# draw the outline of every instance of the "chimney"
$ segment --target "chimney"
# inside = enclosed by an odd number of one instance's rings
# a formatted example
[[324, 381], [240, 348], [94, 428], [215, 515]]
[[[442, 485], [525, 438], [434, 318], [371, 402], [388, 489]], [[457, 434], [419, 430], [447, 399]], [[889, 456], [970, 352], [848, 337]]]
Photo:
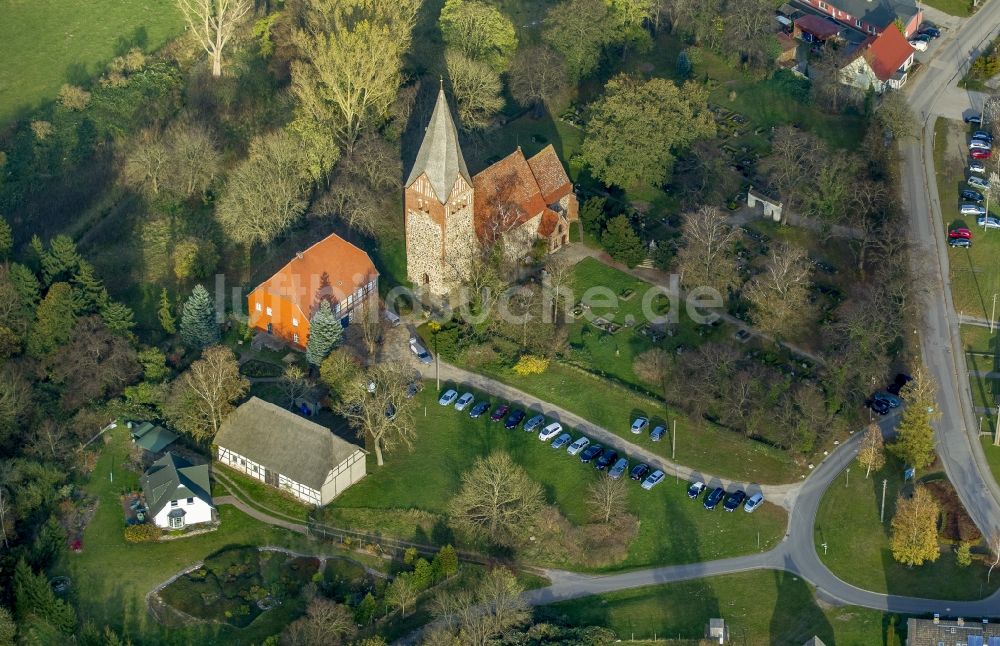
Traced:
[[982, 624], [984, 625], [988, 625], [989, 623], [989, 619], [984, 617], [982, 620]]
[[296, 258], [301, 259], [305, 258], [304, 257], [303, 252], [299, 251], [300, 252], [296, 252]]
[[933, 618], [933, 624], [937, 626], [940, 622], [940, 614], [938, 613], [934, 613]]
[[956, 622], [958, 627], [963, 627], [965, 623], [963, 618], [962, 617], [958, 617]]

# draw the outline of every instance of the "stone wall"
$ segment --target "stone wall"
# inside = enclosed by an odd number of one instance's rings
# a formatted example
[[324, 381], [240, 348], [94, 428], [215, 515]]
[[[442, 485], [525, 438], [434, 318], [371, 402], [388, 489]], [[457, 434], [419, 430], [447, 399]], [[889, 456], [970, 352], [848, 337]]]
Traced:
[[435, 294], [441, 294], [447, 291], [442, 275], [442, 265], [443, 237], [441, 228], [428, 213], [408, 209], [405, 220], [407, 272], [408, 279], [419, 289], [426, 288]]
[[511, 262], [518, 262], [530, 253], [535, 242], [539, 238], [538, 233], [538, 229], [543, 215], [539, 214], [512, 230], [504, 234], [504, 255], [506, 259]]

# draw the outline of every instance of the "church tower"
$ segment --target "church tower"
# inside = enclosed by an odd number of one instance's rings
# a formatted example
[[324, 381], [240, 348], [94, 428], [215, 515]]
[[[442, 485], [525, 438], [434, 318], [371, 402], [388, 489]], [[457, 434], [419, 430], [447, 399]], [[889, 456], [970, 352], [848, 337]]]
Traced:
[[404, 195], [404, 220], [408, 279], [421, 291], [436, 297], [444, 296], [464, 282], [469, 274], [472, 255], [478, 246], [473, 217], [473, 183], [459, 146], [458, 135], [442, 86], [413, 167], [405, 184]]

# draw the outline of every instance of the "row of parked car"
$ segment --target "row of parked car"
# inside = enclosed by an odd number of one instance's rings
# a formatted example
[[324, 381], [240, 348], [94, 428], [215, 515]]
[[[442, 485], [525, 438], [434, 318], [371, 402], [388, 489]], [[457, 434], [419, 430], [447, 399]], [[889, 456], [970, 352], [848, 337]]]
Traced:
[[896, 408], [902, 405], [903, 401], [900, 396], [901, 389], [913, 378], [909, 375], [904, 373], [899, 373], [890, 384], [886, 387], [885, 391], [876, 391], [866, 403], [873, 411], [883, 415], [887, 414], [891, 409]]
[[915, 49], [922, 52], [927, 50], [930, 41], [939, 38], [941, 35], [940, 29], [932, 23], [926, 22], [921, 25], [916, 35], [909, 39], [908, 43]]
[[[961, 215], [977, 215], [977, 223], [984, 228], [1000, 228], [1000, 219], [989, 215], [982, 203], [985, 199], [983, 192], [989, 190], [991, 184], [985, 177], [986, 167], [982, 160], [989, 159], [992, 154], [993, 136], [985, 130], [976, 130], [971, 136], [968, 144], [971, 158], [968, 168], [967, 187], [960, 192], [959, 211]], [[972, 247], [972, 233], [966, 228], [961, 227], [949, 231], [948, 242], [951, 247], [968, 248]], [[965, 117], [967, 122], [979, 123], [981, 119], [977, 115]]]
[[[511, 408], [508, 404], [499, 404], [490, 414], [489, 421], [498, 423], [502, 421], [505, 429], [512, 430], [521, 426], [525, 432], [537, 432], [539, 441], [548, 442], [554, 450], [565, 449], [568, 455], [578, 456], [582, 464], [593, 464], [598, 471], [607, 471], [608, 478], [621, 479], [627, 472], [630, 479], [641, 483], [642, 489], [651, 490], [665, 479], [665, 473], [645, 463], [638, 463], [630, 469], [627, 457], [619, 455], [616, 450], [592, 443], [588, 437], [582, 435], [574, 440], [572, 435], [564, 430], [560, 422], [546, 423], [545, 415], [537, 414], [529, 418], [524, 410]], [[726, 496], [725, 489], [718, 487], [705, 497], [704, 505], [706, 509], [713, 510], [725, 496], [723, 506], [726, 511], [733, 511], [743, 504], [746, 512], [751, 513], [764, 502], [763, 494], [757, 493], [748, 499], [745, 491], [739, 490]], [[441, 396], [438, 403], [443, 406], [452, 406], [459, 411], [468, 410], [470, 418], [479, 418], [489, 413], [492, 404], [487, 401], [476, 402], [473, 393], [467, 391], [461, 395], [454, 389], [448, 389]], [[631, 432], [638, 435], [649, 427], [649, 419], [640, 416], [632, 423]], [[707, 488], [704, 482], [695, 482], [688, 488], [688, 496], [696, 500]], [[652, 441], [660, 441], [666, 432], [665, 426], [657, 426], [651, 433]]]

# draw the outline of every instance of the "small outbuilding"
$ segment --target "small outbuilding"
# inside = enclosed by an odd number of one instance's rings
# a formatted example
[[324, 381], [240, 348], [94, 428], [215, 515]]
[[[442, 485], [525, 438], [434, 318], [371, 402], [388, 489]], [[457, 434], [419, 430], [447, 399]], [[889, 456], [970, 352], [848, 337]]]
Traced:
[[159, 453], [175, 442], [178, 437], [175, 433], [160, 426], [147, 422], [143, 422], [133, 426], [130, 431], [130, 435], [133, 441], [139, 446], [146, 451], [154, 454]]
[[154, 462], [141, 478], [141, 484], [149, 517], [157, 526], [167, 529], [180, 529], [191, 525], [210, 522], [214, 519], [214, 506], [212, 500], [208, 465], [195, 465], [168, 451], [164, 456]]
[[366, 475], [365, 451], [360, 447], [338, 437], [327, 428], [286, 409], [253, 396], [226, 418], [215, 438], [217, 460], [223, 464], [276, 488], [286, 491], [304, 502], [319, 506], [327, 504]]

